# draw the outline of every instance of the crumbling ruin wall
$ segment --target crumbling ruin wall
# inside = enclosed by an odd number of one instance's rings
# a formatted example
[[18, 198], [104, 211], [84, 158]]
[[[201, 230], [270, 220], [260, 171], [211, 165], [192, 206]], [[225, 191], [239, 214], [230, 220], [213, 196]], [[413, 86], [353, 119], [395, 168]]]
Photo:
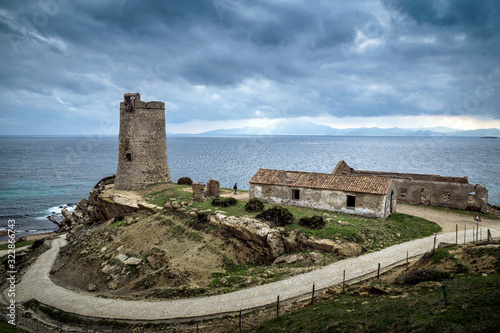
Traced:
[[475, 184], [477, 185], [470, 184], [467, 177], [446, 177], [435, 175], [368, 171], [360, 170], [355, 170], [349, 167], [344, 161], [340, 161], [334, 169], [333, 174], [349, 174], [372, 175], [392, 178], [397, 188], [397, 200], [414, 204], [419, 204], [473, 210], [486, 213], [487, 209], [488, 192], [485, 185]]
[[216, 180], [210, 179], [207, 183], [207, 187], [206, 196], [209, 197], [217, 198], [220, 197], [220, 182]]
[[193, 199], [194, 201], [198, 201], [201, 202], [205, 201], [205, 184], [203, 183], [193, 183], [192, 185]]
[[139, 93], [129, 93], [124, 95], [124, 101], [120, 103], [120, 120], [118, 164], [115, 183], [115, 188], [123, 190], [135, 190], [150, 184], [171, 181], [167, 157], [165, 114], [165, 103], [156, 101], [148, 102], [141, 101]]

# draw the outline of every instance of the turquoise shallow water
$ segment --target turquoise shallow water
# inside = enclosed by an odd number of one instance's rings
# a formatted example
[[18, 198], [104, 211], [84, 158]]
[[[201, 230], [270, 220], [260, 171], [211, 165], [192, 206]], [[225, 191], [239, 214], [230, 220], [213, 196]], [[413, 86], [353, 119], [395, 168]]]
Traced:
[[[172, 177], [174, 181], [183, 176], [189, 176], [195, 181], [206, 182], [211, 178], [221, 181], [221, 187], [231, 187], [237, 181], [239, 189], [248, 189], [248, 181], [259, 168], [266, 168], [320, 172], [331, 172], [338, 161], [343, 159], [354, 169], [438, 174], [450, 176], [468, 176], [471, 183], [483, 183], [487, 185], [490, 203], [500, 206], [500, 139], [432, 137], [335, 137], [313, 136], [237, 136], [215, 137], [189, 136], [169, 136], [167, 140], [168, 159]], [[75, 204], [82, 198], [87, 197], [90, 190], [101, 178], [115, 174], [117, 163], [118, 137], [0, 137], [0, 228], [7, 226], [7, 220], [15, 218], [21, 234], [55, 230], [56, 226], [45, 218], [48, 214], [59, 211], [62, 204]]]

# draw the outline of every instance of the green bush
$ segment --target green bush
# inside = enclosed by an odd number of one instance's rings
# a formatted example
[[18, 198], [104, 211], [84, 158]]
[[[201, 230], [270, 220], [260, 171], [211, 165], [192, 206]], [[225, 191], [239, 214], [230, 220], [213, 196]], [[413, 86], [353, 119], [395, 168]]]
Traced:
[[261, 212], [263, 211], [265, 207], [263, 202], [257, 198], [254, 198], [247, 202], [247, 203], [244, 208], [246, 212]]
[[298, 224], [304, 227], [312, 229], [321, 229], [325, 226], [325, 222], [323, 216], [315, 215], [314, 216], [308, 217], [303, 217], [299, 220]]
[[197, 222], [200, 223], [205, 223], [209, 222], [209, 219], [210, 213], [204, 212], [198, 212], [197, 215]]
[[396, 279], [396, 283], [405, 284], [410, 284], [414, 285], [426, 281], [441, 281], [449, 278], [450, 274], [446, 272], [424, 268], [424, 269], [417, 270], [411, 271], [406, 274], [402, 277]]
[[177, 183], [179, 185], [187, 185], [191, 186], [193, 183], [192, 179], [188, 177], [183, 177], [179, 178], [179, 179]]
[[219, 207], [226, 207], [233, 206], [237, 205], [238, 201], [235, 198], [231, 197], [227, 197], [225, 198], [214, 198], [211, 203], [212, 206]]
[[294, 223], [295, 219], [294, 215], [286, 208], [282, 207], [275, 206], [264, 211], [256, 216], [259, 219], [270, 222], [274, 226], [286, 226]]

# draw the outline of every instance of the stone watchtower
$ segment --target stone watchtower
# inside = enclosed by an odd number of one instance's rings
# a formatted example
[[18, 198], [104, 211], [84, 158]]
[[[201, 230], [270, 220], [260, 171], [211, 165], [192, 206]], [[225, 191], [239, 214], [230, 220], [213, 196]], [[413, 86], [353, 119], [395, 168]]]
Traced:
[[128, 93], [124, 95], [124, 101], [120, 103], [119, 155], [115, 183], [115, 188], [125, 190], [135, 190], [150, 184], [161, 182], [170, 182], [171, 178], [167, 161], [166, 140], [165, 111], [164, 103], [156, 101], [146, 102], [140, 101], [140, 93]]

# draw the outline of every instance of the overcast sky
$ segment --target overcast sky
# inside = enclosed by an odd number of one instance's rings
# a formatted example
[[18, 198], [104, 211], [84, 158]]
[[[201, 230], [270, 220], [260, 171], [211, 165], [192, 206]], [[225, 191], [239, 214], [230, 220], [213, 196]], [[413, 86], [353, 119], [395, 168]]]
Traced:
[[500, 0], [382, 0], [378, 1], [288, 0], [175, 0], [153, 1], [125, 0], [1, 0], [0, 5], [0, 85], [2, 100], [0, 108], [0, 134], [118, 134], [119, 104], [126, 92], [140, 92], [143, 101], [161, 100], [166, 103], [167, 131], [175, 133], [196, 133], [214, 129], [265, 125], [278, 119], [300, 118], [338, 128], [361, 127], [421, 127], [446, 126], [461, 129], [500, 128]]

